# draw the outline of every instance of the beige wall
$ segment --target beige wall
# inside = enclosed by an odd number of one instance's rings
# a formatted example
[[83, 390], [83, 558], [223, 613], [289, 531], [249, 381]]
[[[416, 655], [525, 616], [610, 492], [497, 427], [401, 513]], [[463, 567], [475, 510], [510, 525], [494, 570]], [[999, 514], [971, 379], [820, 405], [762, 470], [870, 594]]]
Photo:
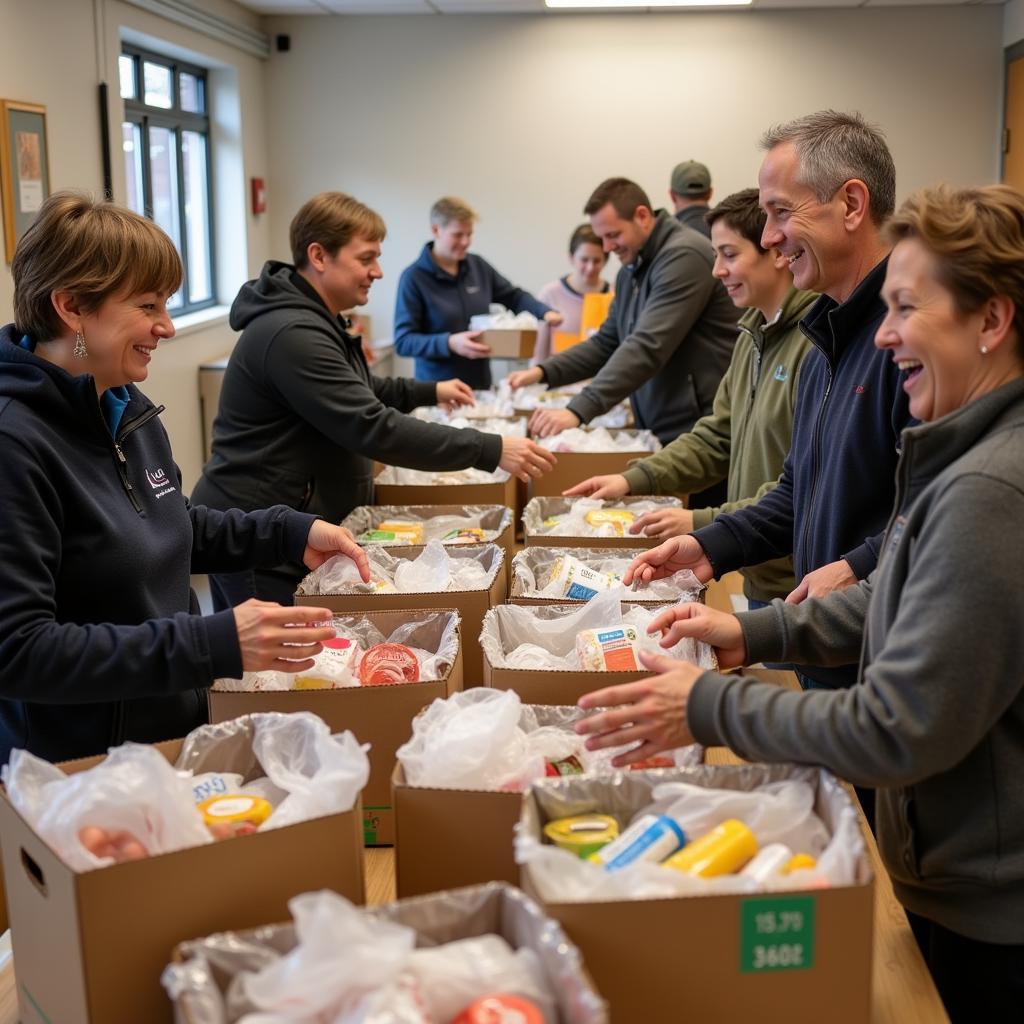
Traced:
[[369, 309], [378, 330], [390, 330], [397, 277], [425, 240], [428, 205], [443, 192], [463, 193], [482, 213], [474, 247], [520, 284], [535, 289], [563, 270], [564, 247], [590, 189], [609, 174], [625, 174], [644, 184], [656, 202], [665, 202], [669, 170], [679, 159], [698, 158], [710, 165], [719, 196], [756, 182], [758, 133], [770, 123], [821, 107], [858, 108], [887, 130], [896, 160], [900, 193], [939, 178], [966, 183], [986, 182], [996, 174], [1002, 11], [999, 7], [942, 8], [635, 15], [269, 18], [268, 31], [291, 33], [291, 51], [270, 57], [268, 82], [273, 240], [283, 254], [288, 218], [305, 198], [320, 189], [345, 188], [381, 211], [390, 229], [384, 247], [386, 279], [375, 286]]
[[1024, 40], [1024, 0], [1008, 0], [1003, 9], [1003, 45], [1007, 47]]
[[[267, 217], [255, 218], [247, 212], [248, 177], [267, 175], [264, 81], [264, 61], [118, 0], [0, 0], [0, 36], [4, 41], [4, 60], [0, 62], [0, 96], [42, 103], [47, 107], [52, 188], [83, 188], [99, 194], [103, 187], [97, 88], [102, 78], [108, 82], [115, 199], [124, 201], [124, 178], [119, 141], [122, 108], [117, 89], [117, 59], [123, 29], [180, 49], [237, 88], [238, 109], [226, 111], [214, 126], [215, 142], [237, 153], [231, 164], [233, 180], [222, 183], [221, 193], [226, 195], [225, 227], [218, 256], [218, 291], [222, 300], [229, 302], [242, 282], [257, 271], [270, 250]], [[196, 367], [231, 348], [234, 338], [223, 315], [209, 326], [190, 329], [160, 347], [143, 390], [155, 401], [168, 407], [162, 416], [188, 491], [203, 467]], [[260, 19], [227, 0], [203, 0], [206, 9], [255, 28]], [[13, 286], [8, 265], [0, 263], [0, 323], [12, 319]]]

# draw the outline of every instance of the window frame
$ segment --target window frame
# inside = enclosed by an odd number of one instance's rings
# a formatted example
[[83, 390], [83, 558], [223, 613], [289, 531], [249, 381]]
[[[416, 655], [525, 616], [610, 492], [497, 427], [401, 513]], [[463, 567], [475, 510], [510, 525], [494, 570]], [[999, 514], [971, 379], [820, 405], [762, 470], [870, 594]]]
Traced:
[[[153, 208], [149, 132], [150, 127], [164, 128], [175, 135], [175, 170], [179, 198], [178, 211], [179, 250], [184, 270], [181, 294], [183, 303], [171, 311], [172, 319], [217, 305], [215, 242], [213, 222], [213, 183], [210, 127], [208, 69], [127, 43], [122, 43], [119, 56], [131, 57], [133, 65], [134, 98], [121, 97], [124, 108], [122, 123], [131, 123], [139, 126], [142, 174], [143, 214], [153, 220]], [[186, 131], [193, 131], [203, 136], [205, 147], [205, 180], [207, 217], [205, 227], [206, 245], [209, 256], [210, 297], [196, 302], [190, 302], [190, 264], [188, 223], [186, 212], [182, 134]], [[144, 103], [144, 66], [145, 61], [168, 69], [171, 73], [172, 107], [164, 108]], [[203, 112], [186, 111], [180, 105], [180, 73], [188, 74], [197, 78], [201, 91]]]

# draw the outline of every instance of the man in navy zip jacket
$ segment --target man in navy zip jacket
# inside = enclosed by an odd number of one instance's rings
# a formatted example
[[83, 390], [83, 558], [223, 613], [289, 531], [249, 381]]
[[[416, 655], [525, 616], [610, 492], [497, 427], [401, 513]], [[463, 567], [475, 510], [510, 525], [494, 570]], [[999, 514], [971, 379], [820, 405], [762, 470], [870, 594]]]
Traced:
[[[873, 338], [886, 310], [880, 296], [888, 253], [879, 228], [895, 207], [895, 170], [883, 136], [857, 116], [823, 110], [769, 131], [761, 142], [767, 152], [759, 175], [760, 201], [768, 216], [761, 244], [777, 248], [788, 257], [797, 287], [823, 293], [800, 325], [814, 344], [803, 365], [795, 410], [792, 444], [778, 487], [757, 502], [687, 536], [673, 539], [637, 558], [626, 582], [636, 573], [650, 578], [652, 565], [691, 569], [704, 581], [736, 569], [792, 554], [798, 584], [787, 601], [821, 596], [867, 577], [876, 564], [881, 536], [894, 499], [894, 479], [900, 433], [910, 420], [901, 374], [888, 354], [874, 347]], [[804, 686], [843, 687], [856, 682], [856, 664], [838, 667], [798, 666]]]
[[400, 356], [415, 357], [415, 379], [423, 381], [441, 381], [455, 376], [477, 390], [491, 387], [490, 349], [479, 340], [479, 332], [468, 330], [471, 316], [488, 313], [491, 302], [499, 303], [514, 312], [527, 311], [555, 326], [561, 322], [561, 315], [522, 289], [510, 283], [483, 258], [469, 251], [476, 214], [463, 200], [444, 196], [431, 207], [432, 241], [426, 244], [417, 260], [403, 271], [398, 286], [394, 327], [395, 349]]

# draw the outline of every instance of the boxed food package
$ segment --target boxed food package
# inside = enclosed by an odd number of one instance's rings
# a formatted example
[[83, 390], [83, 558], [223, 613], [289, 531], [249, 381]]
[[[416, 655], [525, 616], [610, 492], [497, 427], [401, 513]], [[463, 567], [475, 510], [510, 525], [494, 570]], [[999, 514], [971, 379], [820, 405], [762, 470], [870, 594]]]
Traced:
[[435, 538], [447, 546], [493, 543], [504, 547], [508, 561], [514, 552], [513, 512], [504, 505], [471, 506], [441, 505], [415, 505], [411, 506], [359, 506], [350, 513], [341, 524], [352, 532], [360, 544], [375, 544], [391, 547], [424, 545]]
[[[294, 598], [295, 604], [327, 608], [336, 613], [350, 613], [411, 609], [438, 609], [453, 608], [459, 612], [463, 637], [476, 637], [487, 609], [504, 602], [507, 591], [507, 575], [503, 549], [492, 544], [442, 548], [455, 572], [474, 576], [473, 584], [462, 589], [401, 590], [393, 585], [381, 587], [388, 579], [377, 579], [370, 585], [351, 581], [351, 561], [340, 576], [346, 580], [340, 588], [331, 585], [332, 576], [338, 576], [338, 559], [332, 559], [307, 576], [300, 584]], [[416, 549], [367, 547], [372, 566], [377, 563], [392, 579], [404, 564], [426, 558], [427, 552]], [[478, 645], [468, 641], [463, 650], [464, 686], [482, 685], [483, 659]], [[428, 571], [436, 571], [438, 566], [434, 565]], [[432, 554], [441, 546], [435, 545]]]
[[686, 638], [668, 650], [662, 649], [655, 638], [647, 636], [647, 626], [665, 605], [653, 608], [628, 602], [628, 592], [620, 589], [605, 592], [582, 604], [535, 606], [505, 605], [491, 609], [485, 617], [479, 640], [483, 649], [485, 686], [513, 690], [526, 702], [534, 704], [574, 704], [586, 693], [653, 674], [644, 669], [638, 659], [639, 650], [649, 650], [710, 669], [717, 668], [714, 652], [707, 644]]
[[[509, 603], [519, 605], [545, 605], [589, 600], [597, 594], [620, 585], [625, 572], [632, 560], [632, 553], [621, 549], [531, 546], [518, 552], [512, 560]], [[690, 570], [684, 570], [664, 579], [653, 581], [642, 589], [630, 592], [630, 602], [651, 606], [688, 602], [704, 603], [706, 588]]]
[[[362, 824], [358, 792], [369, 770], [365, 755], [350, 737], [346, 746], [325, 745], [323, 722], [311, 727], [312, 715], [267, 716], [269, 731], [252, 718], [198, 728], [186, 738], [154, 746], [127, 744], [104, 756], [60, 764], [68, 779], [49, 779], [55, 768], [27, 758], [8, 766], [7, 788], [0, 797], [0, 836], [17, 974], [21, 1021], [72, 1021], [84, 1024], [136, 1024], [171, 1020], [171, 1010], [159, 981], [169, 950], [186, 938], [224, 928], [251, 928], [284, 918], [289, 898], [312, 888], [332, 888], [357, 903], [363, 900]], [[228, 775], [254, 787], [263, 773], [274, 783], [288, 782], [288, 794], [257, 832], [175, 849], [174, 838], [189, 825], [180, 811], [181, 794], [165, 785], [163, 798], [149, 782], [169, 775], [193, 802], [206, 792], [192, 792]], [[112, 860], [88, 839], [83, 816], [102, 829], [127, 829], [155, 852], [140, 859]], [[335, 806], [355, 790], [349, 809], [293, 821], [286, 800], [297, 810]], [[311, 762], [302, 760], [301, 748], [313, 733], [318, 738]], [[288, 755], [268, 764], [268, 743]], [[34, 827], [28, 820], [37, 801], [44, 812]], [[194, 779], [179, 778], [170, 767], [192, 770]], [[42, 783], [34, 792], [22, 786], [20, 779]], [[157, 801], [147, 813], [140, 802], [149, 796]], [[173, 812], [178, 829], [165, 827]], [[290, 737], [295, 741], [284, 747], [275, 740]], [[313, 775], [318, 754], [326, 755]], [[269, 797], [274, 786], [262, 780]], [[98, 771], [105, 781], [93, 784]]]
[[472, 469], [453, 471], [423, 471], [386, 466], [375, 478], [374, 502], [379, 505], [502, 505], [514, 508], [516, 503], [516, 478], [499, 469], [489, 473], [482, 470]]
[[[552, 779], [533, 786], [525, 798], [515, 842], [523, 886], [577, 943], [615, 1021], [662, 1020], [665, 1006], [685, 1007], [687, 1018], [711, 1020], [765, 1020], [817, 1024], [826, 1006], [829, 1021], [863, 1024], [870, 1019], [873, 910], [873, 877], [856, 810], [842, 785], [826, 771], [792, 765], [744, 765]], [[600, 816], [642, 838], [631, 843], [629, 835], [585, 857], [550, 844], [549, 837], [561, 835], [564, 822]], [[651, 838], [663, 816], [673, 819], [684, 833], [682, 851], [663, 864], [644, 861], [662, 840]], [[754, 864], [778, 847], [806, 848], [800, 859], [766, 871]], [[718, 839], [731, 829], [748, 832], [745, 851]], [[702, 846], [705, 858], [687, 856], [688, 847]]]
[[[547, 775], [612, 772], [611, 761], [622, 749], [588, 752], [572, 726], [587, 714], [574, 706], [524, 705], [516, 693], [478, 688], [435, 703], [413, 722], [411, 738], [400, 748], [393, 778], [393, 801], [396, 817], [396, 892], [404, 897], [493, 879], [511, 881], [519, 878], [512, 844], [513, 829], [521, 813], [521, 793], [532, 782]], [[703, 749], [695, 744], [663, 756], [656, 764], [665, 768], [701, 764]]]
[[366, 846], [387, 845], [394, 843], [394, 820], [390, 784], [396, 748], [407, 739], [412, 719], [436, 698], [445, 697], [463, 689], [462, 646], [458, 611], [405, 610], [372, 612], [335, 618], [334, 623], [345, 635], [362, 638], [361, 648], [369, 653], [375, 644], [398, 644], [433, 654], [437, 659], [430, 671], [421, 671], [418, 681], [397, 681], [389, 684], [306, 689], [258, 689], [267, 673], [256, 673], [243, 680], [218, 680], [209, 692], [211, 721], [218, 722], [254, 712], [309, 710], [321, 717], [333, 731], [348, 729], [369, 745], [370, 778], [362, 793], [363, 835]]
[[621, 498], [604, 500], [591, 498], [537, 497], [530, 500], [523, 511], [524, 538], [526, 546], [637, 548], [645, 550], [660, 543], [652, 538], [629, 533], [629, 526], [644, 513], [668, 507], [683, 508], [682, 501], [672, 496], [626, 496]]
[[[217, 934], [179, 944], [163, 977], [173, 1003], [176, 1024], [235, 1024], [257, 1004], [273, 1017], [273, 1007], [286, 1006], [289, 1019], [340, 1020], [340, 1007], [352, 1009], [352, 1020], [492, 1022], [503, 1020], [529, 1024], [539, 1020], [573, 1024], [608, 1024], [607, 1008], [591, 983], [577, 951], [558, 926], [518, 889], [496, 882], [353, 912], [332, 893], [308, 893], [292, 902], [293, 921], [248, 932]], [[514, 998], [488, 1000], [476, 1017], [460, 1007], [469, 998], [478, 1006], [480, 989], [502, 989]], [[412, 997], [403, 1007], [402, 994]]]
[[659, 451], [662, 445], [650, 430], [609, 429], [589, 426], [567, 430], [555, 435], [537, 440], [539, 444], [555, 453], [558, 461], [554, 469], [543, 477], [531, 481], [532, 496], [561, 496], [564, 491], [592, 476], [624, 473], [632, 462]]

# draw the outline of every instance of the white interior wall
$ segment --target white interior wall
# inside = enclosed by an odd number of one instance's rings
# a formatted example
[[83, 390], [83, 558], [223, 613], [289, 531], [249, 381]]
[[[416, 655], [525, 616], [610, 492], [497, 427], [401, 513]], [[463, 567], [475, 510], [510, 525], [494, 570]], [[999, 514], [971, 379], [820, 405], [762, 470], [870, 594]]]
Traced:
[[[158, 41], [210, 68], [213, 91], [226, 89], [235, 98], [233, 107], [222, 103], [213, 127], [214, 143], [231, 152], [226, 179], [223, 160], [218, 167], [218, 189], [224, 201], [218, 211], [218, 294], [229, 304], [241, 283], [256, 272], [270, 252], [268, 220], [249, 213], [248, 178], [267, 175], [264, 61], [119, 0], [0, 0], [0, 38], [4, 38], [4, 59], [0, 64], [0, 96], [41, 103], [47, 107], [52, 189], [81, 188], [100, 194], [103, 189], [97, 83], [107, 80], [112, 151], [112, 172], [115, 200], [125, 201], [124, 174], [119, 141], [123, 107], [118, 94], [117, 58], [125, 31], [140, 41]], [[197, 366], [229, 350], [235, 338], [223, 315], [162, 344], [143, 389], [154, 401], [167, 405], [162, 417], [183, 475], [186, 491], [192, 488], [202, 468], [202, 440], [197, 378]], [[204, 9], [254, 28], [260, 25], [259, 17], [227, 0], [204, 0]], [[12, 319], [13, 285], [8, 264], [0, 262], [0, 323]]]
[[1008, 0], [1003, 7], [1003, 44], [1006, 48], [1024, 40], [1024, 0]]
[[900, 194], [940, 178], [966, 184], [991, 181], [996, 173], [1003, 11], [997, 7], [891, 9], [637, 15], [271, 18], [267, 31], [291, 34], [291, 51], [272, 55], [268, 67], [272, 239], [280, 256], [287, 256], [287, 222], [301, 203], [317, 191], [340, 187], [382, 212], [390, 230], [384, 246], [385, 279], [375, 286], [368, 309], [377, 332], [390, 331], [396, 280], [426, 239], [428, 206], [442, 193], [463, 194], [481, 213], [474, 248], [515, 281], [534, 290], [563, 270], [565, 244], [592, 187], [608, 175], [625, 174], [644, 185], [657, 203], [665, 202], [669, 171], [678, 160], [696, 158], [708, 163], [719, 196], [756, 183], [758, 134], [771, 123], [825, 106], [859, 110], [886, 129], [896, 160]]

